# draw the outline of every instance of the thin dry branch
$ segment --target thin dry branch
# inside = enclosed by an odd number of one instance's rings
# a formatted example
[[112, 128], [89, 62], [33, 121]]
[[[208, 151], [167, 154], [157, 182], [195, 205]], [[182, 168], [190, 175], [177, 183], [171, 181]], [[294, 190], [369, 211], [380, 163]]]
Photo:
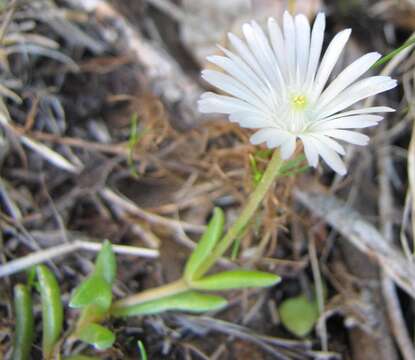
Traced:
[[[75, 241], [35, 252], [28, 255], [6, 263], [0, 266], [0, 278], [22, 271], [32, 266], [45, 262], [54, 258], [68, 254], [81, 249], [96, 252], [100, 250], [102, 245], [98, 243], [94, 243], [80, 240], [75, 240]], [[114, 252], [120, 254], [137, 256], [149, 258], [157, 258], [159, 254], [158, 250], [121, 245], [112, 245]]]
[[407, 260], [401, 252], [392, 245], [388, 243], [375, 227], [363, 219], [363, 216], [353, 209], [346, 205], [340, 200], [333, 196], [318, 193], [306, 192], [297, 189], [293, 192], [297, 201], [298, 201], [316, 215], [322, 218], [359, 250], [378, 263], [378, 264], [393, 281], [408, 293], [411, 297], [415, 298], [415, 264]]

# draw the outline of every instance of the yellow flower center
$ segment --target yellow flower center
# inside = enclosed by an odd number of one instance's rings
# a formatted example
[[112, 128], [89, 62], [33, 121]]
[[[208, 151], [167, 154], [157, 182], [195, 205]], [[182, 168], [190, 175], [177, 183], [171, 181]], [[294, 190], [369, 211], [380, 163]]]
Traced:
[[307, 98], [303, 95], [296, 95], [292, 97], [292, 101], [293, 107], [297, 110], [303, 110], [307, 105]]

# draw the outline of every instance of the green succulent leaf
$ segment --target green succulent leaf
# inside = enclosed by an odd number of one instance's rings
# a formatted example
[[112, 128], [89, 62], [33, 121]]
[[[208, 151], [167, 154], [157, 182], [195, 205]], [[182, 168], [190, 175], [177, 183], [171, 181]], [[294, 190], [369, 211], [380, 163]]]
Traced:
[[112, 313], [116, 316], [131, 316], [155, 314], [171, 310], [184, 311], [196, 313], [200, 313], [219, 309], [227, 305], [227, 300], [219, 296], [203, 294], [193, 291], [188, 291], [186, 292], [135, 305], [129, 307], [115, 308]]
[[137, 343], [139, 348], [141, 360], [148, 360], [147, 354], [146, 350], [142, 341], [138, 340], [138, 342]]
[[79, 331], [77, 335], [78, 335], [79, 339], [93, 346], [98, 350], [104, 350], [110, 348], [113, 344], [115, 340], [115, 336], [112, 331], [98, 324], [91, 323], [85, 326]]
[[219, 273], [205, 277], [201, 279], [192, 281], [190, 286], [194, 289], [201, 290], [208, 290], [212, 291], [245, 288], [262, 287], [266, 287], [274, 285], [280, 282], [281, 278], [274, 274], [257, 271], [245, 270], [239, 269], [241, 270], [233, 270]]
[[96, 275], [92, 275], [84, 281], [77, 287], [72, 295], [69, 305], [72, 308], [82, 308], [88, 305], [94, 304], [101, 308], [101, 309], [106, 310], [111, 306], [112, 298], [112, 293], [111, 286], [102, 276]]
[[94, 274], [98, 275], [104, 278], [109, 284], [113, 283], [116, 276], [116, 260], [114, 252], [113, 252], [111, 243], [107, 239], [102, 245], [102, 247], [97, 257], [95, 264], [95, 269]]
[[319, 310], [316, 301], [310, 301], [305, 295], [302, 295], [284, 300], [279, 307], [279, 312], [282, 323], [289, 331], [299, 337], [303, 337], [309, 334], [312, 330], [319, 317]]
[[11, 359], [14, 360], [25, 360], [30, 358], [31, 349], [34, 336], [34, 321], [32, 309], [32, 301], [30, 292], [27, 286], [19, 284], [14, 287], [14, 306], [16, 319], [15, 334], [13, 345], [13, 353]]
[[207, 228], [186, 264], [184, 272], [184, 278], [189, 281], [193, 279], [195, 274], [200, 266], [206, 259], [210, 255], [221, 236], [223, 232], [224, 222], [224, 216], [223, 211], [219, 208], [215, 208], [212, 218], [209, 223]]
[[51, 358], [56, 344], [59, 339], [62, 330], [63, 322], [63, 309], [60, 290], [56, 279], [52, 272], [44, 265], [40, 265], [36, 267], [36, 272], [38, 280], [42, 306], [42, 315], [43, 333], [42, 344], [43, 358], [47, 359]]

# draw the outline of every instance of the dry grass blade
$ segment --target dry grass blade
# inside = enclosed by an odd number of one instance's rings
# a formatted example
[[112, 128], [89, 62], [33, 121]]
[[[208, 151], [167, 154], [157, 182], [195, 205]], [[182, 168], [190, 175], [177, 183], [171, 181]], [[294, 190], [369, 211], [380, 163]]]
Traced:
[[0, 96], [3, 96], [9, 98], [14, 101], [18, 104], [22, 104], [22, 100], [19, 95], [18, 95], [13, 91], [9, 89], [5, 86], [1, 84], [0, 85]]
[[19, 44], [17, 45], [8, 46], [5, 50], [6, 54], [9, 55], [16, 53], [30, 54], [44, 56], [61, 62], [69, 66], [72, 71], [79, 71], [78, 65], [69, 57], [58, 51], [40, 46], [33, 44]]
[[53, 164], [64, 170], [74, 173], [78, 173], [80, 170], [79, 168], [71, 163], [61, 155], [42, 144], [34, 141], [24, 136], [21, 136], [20, 139], [22, 143], [23, 143], [34, 151], [35, 151], [44, 158]]
[[[380, 193], [378, 203], [381, 225], [381, 230], [385, 240], [392, 244], [394, 239], [393, 225], [392, 221], [394, 208], [394, 199], [392, 193], [391, 183], [388, 170], [392, 161], [390, 147], [389, 143], [379, 145], [377, 150], [378, 156], [379, 179]], [[415, 359], [415, 353], [412, 342], [407, 330], [395, 285], [389, 276], [382, 272], [381, 276], [382, 286], [382, 290], [389, 319], [391, 331], [394, 336], [402, 354], [405, 360]], [[382, 123], [382, 128], [386, 129], [386, 123]]]
[[[411, 205], [412, 203], [411, 215], [412, 235], [414, 239], [414, 245], [415, 243], [415, 124], [413, 124], [412, 127], [411, 139], [408, 151], [408, 176], [409, 186], [408, 190], [410, 193]], [[415, 246], [414, 249], [415, 252]]]
[[204, 230], [206, 226], [196, 225], [192, 224], [175, 220], [165, 218], [155, 214], [149, 212], [142, 209], [131, 201], [121, 195], [117, 194], [109, 188], [100, 191], [101, 196], [108, 201], [114, 203], [123, 208], [127, 211], [140, 217], [152, 224], [159, 225], [172, 230], [177, 234], [179, 234], [183, 231], [187, 231], [201, 234]]

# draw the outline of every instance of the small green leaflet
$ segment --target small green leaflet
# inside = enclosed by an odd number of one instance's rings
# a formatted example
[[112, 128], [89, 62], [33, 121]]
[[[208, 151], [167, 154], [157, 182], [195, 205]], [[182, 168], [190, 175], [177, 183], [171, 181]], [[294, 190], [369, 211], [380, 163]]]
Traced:
[[108, 329], [98, 324], [91, 323], [83, 327], [78, 333], [79, 339], [89, 344], [94, 346], [98, 350], [104, 350], [110, 348], [113, 344], [115, 340], [115, 335]]
[[116, 276], [116, 260], [114, 252], [113, 252], [111, 243], [107, 239], [103, 244], [101, 249], [97, 257], [95, 264], [95, 269], [94, 273], [103, 277], [109, 284], [113, 283]]
[[111, 286], [103, 277], [96, 275], [92, 275], [84, 281], [76, 288], [71, 297], [69, 305], [72, 308], [82, 308], [88, 305], [94, 304], [98, 306], [104, 310], [108, 310], [111, 305], [112, 299], [112, 293]]
[[211, 219], [208, 226], [186, 264], [184, 272], [184, 277], [187, 281], [191, 281], [199, 268], [204, 262], [211, 253], [222, 235], [223, 231], [224, 223], [224, 216], [223, 211], [219, 208], [215, 208]]
[[314, 327], [319, 317], [319, 313], [318, 306], [316, 301], [310, 301], [304, 294], [296, 297], [290, 298], [282, 302], [278, 309], [282, 323], [289, 331], [299, 337], [303, 337], [309, 334]]

